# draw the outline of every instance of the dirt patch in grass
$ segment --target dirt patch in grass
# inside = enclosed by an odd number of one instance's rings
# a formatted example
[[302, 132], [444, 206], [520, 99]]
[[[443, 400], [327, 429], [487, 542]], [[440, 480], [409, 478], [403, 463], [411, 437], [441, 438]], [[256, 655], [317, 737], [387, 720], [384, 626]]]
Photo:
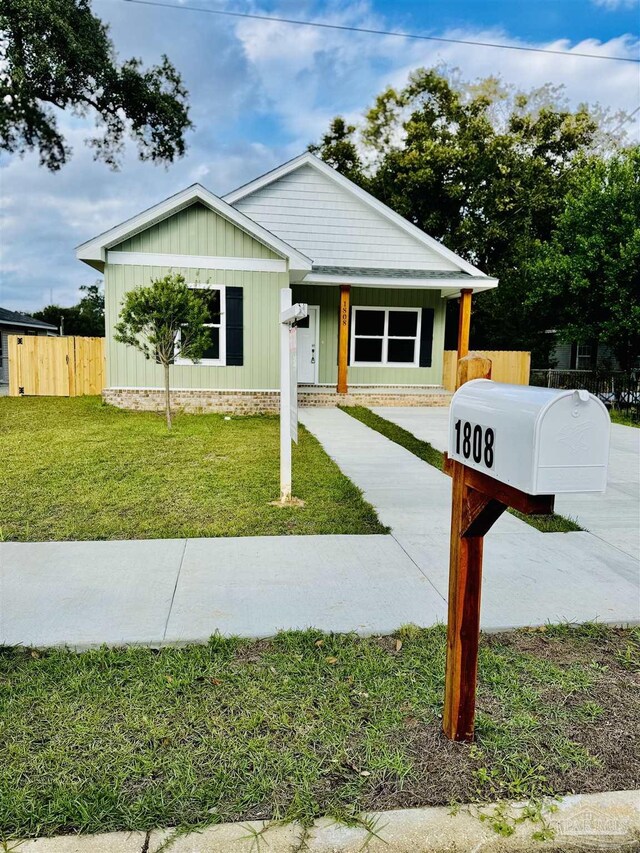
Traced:
[[265, 642], [213, 639], [207, 645], [176, 649], [103, 649], [82, 653], [4, 649], [0, 655], [0, 839], [70, 832], [93, 832], [175, 825], [192, 827], [214, 822], [258, 818], [299, 819], [306, 823], [323, 814], [351, 821], [362, 811], [505, 798], [537, 799], [545, 795], [640, 787], [640, 630], [550, 627], [544, 631], [482, 636], [480, 654], [477, 735], [474, 745], [450, 743], [441, 733], [445, 646], [444, 629], [405, 628], [392, 637], [363, 639], [350, 635], [326, 635], [316, 631], [287, 632]]

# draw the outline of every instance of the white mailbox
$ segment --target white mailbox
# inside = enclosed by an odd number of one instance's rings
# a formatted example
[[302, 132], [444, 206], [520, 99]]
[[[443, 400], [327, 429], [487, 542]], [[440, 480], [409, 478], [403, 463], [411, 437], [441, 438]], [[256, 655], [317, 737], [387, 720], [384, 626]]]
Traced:
[[483, 378], [466, 383], [454, 394], [450, 409], [449, 440], [449, 457], [531, 495], [605, 491], [609, 450], [610, 419], [606, 408], [600, 400], [584, 390], [562, 390], [498, 383]]

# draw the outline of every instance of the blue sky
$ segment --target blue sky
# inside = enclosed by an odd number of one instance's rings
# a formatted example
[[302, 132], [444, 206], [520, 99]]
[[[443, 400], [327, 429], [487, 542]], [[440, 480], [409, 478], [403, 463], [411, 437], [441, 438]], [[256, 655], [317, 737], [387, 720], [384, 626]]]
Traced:
[[[91, 132], [91, 124], [64, 114], [59, 119], [75, 152], [69, 164], [54, 175], [39, 167], [36, 155], [0, 159], [0, 306], [33, 311], [51, 301], [69, 305], [77, 300], [79, 286], [97, 279], [94, 271], [74, 259], [74, 246], [197, 180], [219, 195], [301, 152], [323, 132], [332, 116], [341, 113], [355, 122], [386, 84], [401, 86], [413, 68], [443, 63], [456, 67], [467, 80], [496, 74], [518, 88], [529, 88], [549, 82], [564, 85], [566, 98], [572, 106], [584, 101], [629, 111], [640, 105], [639, 66], [629, 63], [607, 63], [570, 56], [572, 51], [639, 56], [640, 5], [637, 0], [445, 0], [362, 0], [320, 3], [307, 0], [233, 0], [225, 8], [342, 24], [566, 50], [567, 57], [418, 41], [227, 18], [183, 10], [168, 10], [134, 5], [123, 0], [93, 0], [94, 11], [110, 24], [112, 37], [121, 58], [135, 55], [152, 64], [165, 51], [182, 73], [190, 94], [195, 130], [188, 136], [188, 155], [167, 169], [138, 162], [134, 149], [127, 149], [120, 171], [114, 173], [93, 158], [83, 141]], [[182, 0], [182, 6], [224, 6], [224, 0]], [[640, 138], [640, 114], [628, 127], [634, 139]]]

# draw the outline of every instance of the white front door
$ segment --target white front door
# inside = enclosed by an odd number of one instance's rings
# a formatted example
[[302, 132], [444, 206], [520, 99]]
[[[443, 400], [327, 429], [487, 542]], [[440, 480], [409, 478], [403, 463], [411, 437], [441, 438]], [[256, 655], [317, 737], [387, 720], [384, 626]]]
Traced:
[[318, 380], [318, 322], [319, 308], [315, 306], [308, 306], [308, 316], [297, 324], [297, 362], [298, 382], [305, 384], [316, 384]]

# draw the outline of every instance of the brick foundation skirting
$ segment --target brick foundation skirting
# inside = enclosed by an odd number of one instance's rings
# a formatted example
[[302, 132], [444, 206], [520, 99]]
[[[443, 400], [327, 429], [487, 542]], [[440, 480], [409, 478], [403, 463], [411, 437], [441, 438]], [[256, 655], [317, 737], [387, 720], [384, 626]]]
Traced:
[[[176, 390], [171, 392], [172, 409], [190, 413], [213, 412], [240, 414], [273, 414], [279, 412], [279, 391]], [[298, 400], [300, 407], [332, 407], [340, 405], [349, 406], [445, 406], [449, 404], [451, 395], [447, 393], [412, 394], [382, 391], [378, 392], [339, 395], [335, 392], [299, 393]], [[164, 407], [164, 394], [162, 390], [146, 389], [115, 389], [103, 389], [103, 401], [119, 408], [142, 411], [162, 411]]]

